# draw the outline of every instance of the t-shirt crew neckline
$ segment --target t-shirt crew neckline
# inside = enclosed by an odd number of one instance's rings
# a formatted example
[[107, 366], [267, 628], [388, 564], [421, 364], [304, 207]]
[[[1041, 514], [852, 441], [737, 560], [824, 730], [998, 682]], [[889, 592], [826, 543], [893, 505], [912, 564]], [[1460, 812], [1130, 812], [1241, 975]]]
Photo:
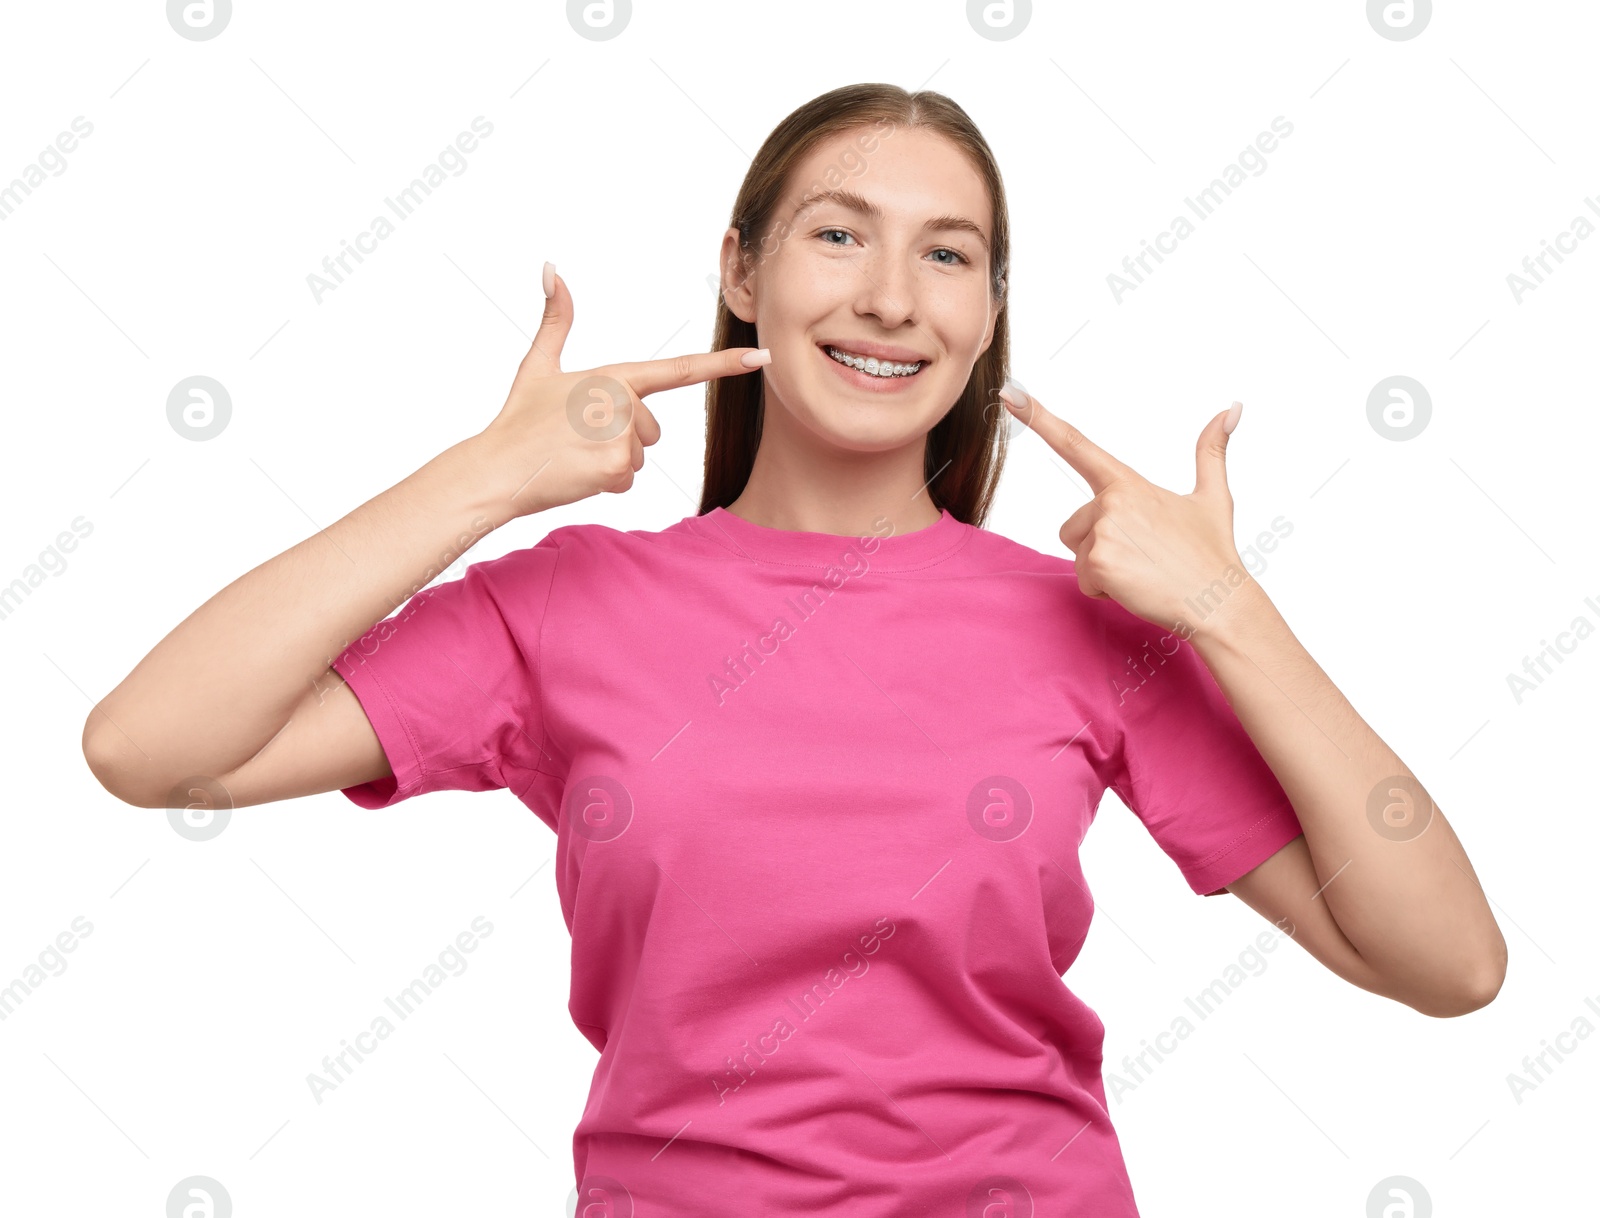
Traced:
[[846, 535], [776, 528], [757, 524], [718, 506], [703, 514], [686, 518], [690, 528], [747, 558], [770, 563], [824, 567], [838, 564], [851, 550], [867, 555], [876, 570], [908, 570], [927, 566], [953, 555], [969, 538], [973, 529], [943, 508], [936, 522], [905, 534], [879, 535], [870, 530]]

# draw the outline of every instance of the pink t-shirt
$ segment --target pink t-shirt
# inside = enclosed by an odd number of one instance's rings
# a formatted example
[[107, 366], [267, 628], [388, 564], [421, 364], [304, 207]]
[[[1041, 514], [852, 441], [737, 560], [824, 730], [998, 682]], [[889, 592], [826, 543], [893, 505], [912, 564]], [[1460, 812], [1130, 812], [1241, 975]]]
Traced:
[[1137, 1218], [1135, 1202], [1101, 1082], [1103, 1023], [1062, 981], [1086, 938], [1094, 905], [1077, 856], [1107, 786], [1132, 808], [1196, 894], [1214, 895], [1302, 833], [1294, 809], [1191, 645], [1078, 588], [1070, 559], [1048, 556], [951, 516], [911, 533], [860, 538], [765, 528], [718, 508], [654, 532], [571, 525], [416, 596], [337, 659], [389, 758], [395, 777], [345, 789], [358, 806], [377, 809], [428, 791], [509, 789], [557, 834], [555, 880], [572, 941], [571, 1018], [601, 1054], [573, 1144], [580, 1218], [719, 1218], [723, 1215], [996, 1218]]

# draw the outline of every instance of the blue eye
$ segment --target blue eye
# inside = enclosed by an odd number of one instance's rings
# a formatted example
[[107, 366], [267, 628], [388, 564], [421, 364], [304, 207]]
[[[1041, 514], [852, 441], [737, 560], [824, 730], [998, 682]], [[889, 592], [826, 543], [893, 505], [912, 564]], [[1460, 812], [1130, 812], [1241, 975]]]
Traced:
[[[950, 266], [960, 264], [966, 264], [971, 261], [963, 254], [948, 247], [940, 247], [932, 253], [946, 253], [953, 256], [958, 262], [941, 261], [940, 265]], [[836, 228], [829, 228], [820, 231], [818, 236], [824, 239], [825, 243], [843, 246], [841, 242], [826, 241], [827, 235], [837, 233], [854, 240], [853, 235], [842, 229]]]

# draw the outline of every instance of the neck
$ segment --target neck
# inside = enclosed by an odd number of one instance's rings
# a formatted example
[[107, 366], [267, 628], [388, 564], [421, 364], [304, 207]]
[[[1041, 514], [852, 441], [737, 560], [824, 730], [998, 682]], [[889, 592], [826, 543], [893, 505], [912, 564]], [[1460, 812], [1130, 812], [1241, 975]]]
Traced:
[[797, 421], [791, 413], [767, 403], [760, 442], [746, 486], [726, 510], [753, 523], [777, 529], [847, 535], [871, 532], [873, 520], [881, 516], [892, 522], [894, 535], [914, 532], [937, 522], [941, 514], [923, 485], [926, 434], [901, 447], [875, 451], [846, 450], [828, 443]]

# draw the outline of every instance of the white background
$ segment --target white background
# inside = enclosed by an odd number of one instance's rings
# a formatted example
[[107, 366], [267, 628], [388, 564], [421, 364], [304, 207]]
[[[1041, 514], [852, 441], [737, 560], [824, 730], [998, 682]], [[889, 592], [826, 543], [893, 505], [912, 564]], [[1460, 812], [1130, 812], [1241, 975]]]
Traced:
[[[508, 793], [444, 793], [367, 813], [337, 793], [236, 811], [223, 834], [199, 844], [101, 790], [79, 751], [85, 715], [168, 630], [229, 581], [340, 517], [493, 418], [542, 308], [538, 269], [552, 259], [577, 298], [566, 368], [706, 349], [718, 242], [749, 157], [783, 115], [819, 92], [862, 79], [936, 88], [965, 106], [995, 148], [1011, 198], [1014, 374], [1043, 401], [1156, 482], [1189, 490], [1198, 430], [1235, 397], [1247, 405], [1228, 454], [1240, 547], [1281, 514], [1294, 526], [1258, 577], [1322, 667], [1426, 784], [1466, 845], [1511, 948], [1506, 986], [1481, 1012], [1439, 1021], [1347, 985], [1288, 943], [1113, 1112], [1144, 1215], [1362, 1215], [1380, 1178], [1413, 1176], [1442, 1216], [1560, 1212], [1589, 1192], [1600, 1037], [1587, 1040], [1518, 1104], [1506, 1076], [1600, 999], [1593, 921], [1597, 638], [1517, 703], [1505, 677], [1580, 615], [1600, 626], [1592, 477], [1600, 239], [1587, 240], [1519, 304], [1505, 278], [1600, 198], [1593, 63], [1600, 22], [1591, 4], [1446, 4], [1414, 40], [1380, 38], [1359, 3], [1048, 4], [1011, 40], [980, 38], [960, 3], [645, 4], [612, 40], [579, 37], [560, 4], [239, 3], [220, 37], [187, 41], [147, 2], [8, 5], [0, 45], [0, 183], [12, 179], [81, 114], [95, 129], [0, 225], [5, 418], [0, 585], [18, 577], [80, 515], [93, 531], [0, 625], [8, 799], [0, 871], [0, 986], [19, 976], [80, 915], [93, 933], [0, 1024], [5, 1192], [18, 1213], [159, 1215], [179, 1178], [214, 1176], [244, 1214], [559, 1213], [572, 1187], [571, 1140], [597, 1054], [567, 1020], [568, 939], [553, 886], [553, 835]], [[1101, 915], [1067, 980], [1107, 1023], [1107, 1069], [1169, 1024], [1267, 925], [1236, 899], [1199, 897], [1109, 793], [1083, 850]], [[704, 441], [700, 389], [651, 398], [665, 431], [632, 489], [512, 523], [468, 554], [486, 560], [574, 521], [655, 530], [695, 511]], [[305, 1081], [479, 914], [495, 926], [469, 964], [319, 1105]], [[305, 279], [480, 114], [495, 132], [344, 284], [317, 303]], [[1060, 461], [1030, 434], [1015, 447], [989, 528], [1056, 555], [1058, 526], [1084, 499]], [[1282, 114], [1295, 129], [1231, 198], [1120, 304], [1105, 280]], [[168, 390], [196, 373], [226, 385], [234, 414], [223, 434], [197, 444], [167, 423]], [[1434, 412], [1422, 435], [1396, 443], [1367, 422], [1368, 391], [1396, 373], [1426, 385]]]

